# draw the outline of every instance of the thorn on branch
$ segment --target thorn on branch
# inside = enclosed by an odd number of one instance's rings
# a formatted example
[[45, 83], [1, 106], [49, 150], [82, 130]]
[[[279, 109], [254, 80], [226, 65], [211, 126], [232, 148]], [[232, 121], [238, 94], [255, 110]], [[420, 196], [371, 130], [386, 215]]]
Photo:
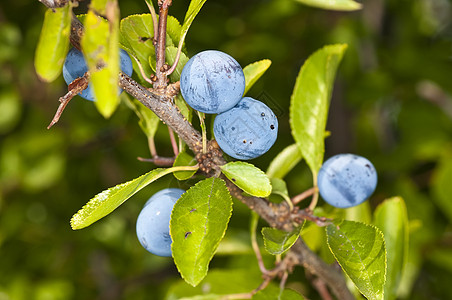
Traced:
[[58, 122], [65, 108], [71, 99], [78, 94], [84, 90], [88, 87], [90, 75], [87, 71], [83, 76], [75, 79], [74, 81], [69, 84], [68, 89], [68, 93], [61, 97], [59, 99], [60, 104], [52, 120], [48, 126], [47, 129], [49, 129], [55, 124]]

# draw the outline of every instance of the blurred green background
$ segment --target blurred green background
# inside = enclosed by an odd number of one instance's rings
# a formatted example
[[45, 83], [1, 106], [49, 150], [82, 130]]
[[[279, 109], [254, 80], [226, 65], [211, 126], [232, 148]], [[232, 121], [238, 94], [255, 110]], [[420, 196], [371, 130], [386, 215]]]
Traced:
[[[339, 70], [331, 105], [328, 127], [332, 134], [327, 139], [326, 157], [339, 153], [351, 152], [370, 158], [379, 173], [379, 185], [370, 202], [372, 209], [386, 198], [398, 195], [406, 200], [410, 222], [410, 249], [407, 272], [401, 287], [401, 299], [449, 299], [452, 294], [452, 109], [452, 3], [448, 0], [366, 0], [363, 10], [355, 12], [333, 12], [308, 7], [291, 0], [208, 0], [189, 31], [186, 44], [190, 56], [204, 49], [218, 49], [233, 55], [243, 66], [264, 58], [272, 60], [272, 66], [248, 94], [265, 102], [279, 115], [280, 136], [271, 151], [253, 162], [265, 170], [274, 155], [293, 142], [288, 122], [290, 97], [300, 66], [311, 53], [326, 44], [346, 42], [349, 46]], [[15, 299], [173, 299], [181, 286], [179, 276], [171, 260], [150, 255], [139, 244], [135, 235], [135, 220], [143, 204], [155, 191], [168, 186], [190, 187], [190, 183], [179, 183], [170, 175], [137, 194], [108, 217], [82, 231], [72, 231], [69, 225], [70, 217], [98, 192], [147, 172], [153, 165], [136, 160], [138, 156], [149, 157], [146, 136], [140, 131], [135, 114], [124, 105], [108, 121], [102, 118], [92, 103], [76, 96], [69, 104], [60, 122], [50, 130], [46, 129], [58, 105], [58, 99], [67, 89], [62, 77], [52, 84], [41, 83], [35, 73], [33, 64], [34, 54], [45, 11], [44, 6], [36, 0], [17, 0], [0, 3], [0, 300]], [[225, 243], [211, 265], [212, 269], [223, 267], [258, 269], [247, 243], [249, 211], [237, 202], [227, 237], [236, 255], [226, 255], [231, 251]], [[301, 192], [311, 185], [308, 168], [302, 163], [286, 177], [291, 195]], [[144, 1], [119, 1], [122, 17], [148, 11]], [[319, 296], [310, 291], [302, 270], [297, 270], [288, 285], [302, 290], [314, 300]], [[159, 155], [172, 155], [167, 130], [161, 125], [156, 141]], [[175, 1], [169, 12], [181, 21], [190, 1]], [[246, 278], [251, 289], [259, 285], [259, 275]], [[86, 11], [86, 3], [75, 10], [78, 14]]]

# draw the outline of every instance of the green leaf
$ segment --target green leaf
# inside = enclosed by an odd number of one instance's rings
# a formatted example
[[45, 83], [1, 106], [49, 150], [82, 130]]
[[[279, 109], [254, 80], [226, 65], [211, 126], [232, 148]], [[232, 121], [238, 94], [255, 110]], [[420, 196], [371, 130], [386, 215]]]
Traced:
[[[174, 82], [179, 81], [183, 68], [188, 61], [190, 59], [183, 53], [181, 53], [180, 56], [176, 69], [171, 73], [170, 77], [173, 83]], [[169, 65], [173, 65], [174, 64], [178, 49], [176, 47], [172, 46], [168, 46], [166, 49], [166, 58]]]
[[245, 76], [246, 88], [245, 86], [244, 96], [249, 90], [255, 83], [266, 71], [270, 66], [272, 61], [268, 59], [264, 59], [253, 63], [246, 66], [243, 70]]
[[167, 21], [167, 33], [170, 37], [174, 45], [178, 45], [180, 41], [181, 37], [181, 31], [182, 27], [178, 20], [174, 17], [172, 16], [168, 16]]
[[193, 115], [193, 109], [186, 103], [181, 94], [180, 92], [175, 98], [175, 103], [176, 105], [179, 109], [182, 115], [191, 123]]
[[272, 195], [274, 193], [276, 194], [289, 196], [286, 182], [284, 180], [277, 178], [271, 178], [272, 191]]
[[332, 91], [335, 74], [347, 46], [343, 44], [328, 45], [317, 51], [309, 57], [302, 67], [297, 78], [291, 99], [290, 112], [290, 123], [293, 136], [303, 156], [311, 170], [315, 179], [323, 161], [325, 132], [329, 103]]
[[384, 236], [387, 253], [387, 263], [386, 282], [384, 292], [385, 299], [396, 299], [398, 289], [402, 274], [408, 255], [408, 218], [405, 204], [402, 198], [396, 197], [386, 200], [377, 207], [374, 215], [375, 225], [383, 232]]
[[65, 58], [68, 51], [71, 19], [71, 14], [72, 4], [69, 4], [61, 8], [49, 9], [46, 11], [44, 21], [36, 51], [35, 60], [35, 68], [37, 73], [41, 79], [50, 82], [56, 79], [60, 75]]
[[452, 174], [452, 160], [450, 157], [446, 157], [440, 161], [439, 165], [435, 171], [433, 179], [433, 192], [434, 196], [433, 199], [442, 212], [448, 217], [450, 222], [452, 222], [452, 186], [451, 182]]
[[231, 162], [221, 166], [222, 173], [226, 175], [227, 178], [244, 191], [249, 194], [258, 197], [266, 197], [270, 195], [272, 188], [270, 181], [263, 171], [251, 164], [239, 161], [235, 162]]
[[105, 15], [107, 3], [113, 1], [107, 0], [92, 0], [90, 4], [90, 9], [97, 12], [100, 14]]
[[111, 17], [108, 23], [99, 16], [93, 10], [89, 10], [85, 18], [85, 34], [83, 35], [81, 43], [83, 51], [90, 73], [90, 82], [92, 85], [96, 101], [95, 102], [98, 111], [106, 118], [110, 117], [116, 109], [119, 103], [118, 90], [119, 58], [118, 37], [119, 39], [119, 9], [116, 2], [108, 2], [111, 7]]
[[179, 43], [178, 48], [182, 47], [182, 45], [185, 39], [185, 37], [194, 19], [206, 1], [207, 0], [191, 0], [190, 4], [185, 16], [180, 35], [180, 39]]
[[[174, 162], [173, 167], [182, 166], [193, 166], [197, 164], [197, 160], [193, 157], [184, 151], [183, 151], [179, 153]], [[192, 170], [194, 171], [184, 171], [174, 172], [173, 175], [179, 180], [186, 180], [192, 177], [196, 172], [196, 170]]]
[[267, 199], [271, 202], [275, 203], [279, 203], [283, 200], [287, 200], [291, 201], [289, 196], [286, 182], [284, 180], [277, 178], [270, 178], [271, 183], [272, 187], [272, 191], [270, 197]]
[[121, 36], [120, 37], [120, 44], [125, 48], [129, 49], [130, 53], [136, 57], [142, 66], [145, 74], [149, 77], [152, 73], [149, 61], [150, 57], [155, 57], [155, 48], [153, 44], [154, 34], [153, 22], [151, 14], [142, 14], [140, 15], [132, 15], [121, 20], [120, 27]]
[[364, 201], [364, 202], [358, 205], [348, 208], [344, 209], [340, 209], [345, 213], [344, 219], [352, 221], [360, 222], [368, 224], [372, 223], [372, 215], [370, 203], [369, 201]]
[[262, 228], [262, 233], [264, 240], [264, 244], [265, 248], [270, 254], [277, 255], [281, 254], [289, 250], [296, 241], [298, 239], [302, 226], [300, 226], [289, 232], [282, 231], [275, 228], [267, 227]]
[[129, 101], [127, 103], [131, 109], [135, 112], [139, 119], [139, 124], [142, 130], [146, 135], [149, 139], [153, 139], [160, 123], [160, 120], [157, 115], [148, 108], [143, 105], [142, 103], [135, 99], [128, 98]]
[[295, 0], [297, 1], [304, 4], [309, 6], [321, 8], [329, 10], [344, 11], [353, 11], [358, 10], [362, 8], [362, 4], [359, 3], [352, 0]]
[[175, 171], [186, 170], [190, 169], [192, 167], [175, 167], [166, 169], [158, 168], [153, 170], [135, 179], [108, 189], [98, 194], [93, 198], [71, 218], [71, 227], [75, 230], [84, 228], [88, 226], [109, 214], [133, 195], [154, 181], [166, 175]]
[[[223, 295], [234, 293], [246, 293], [257, 287], [262, 281], [260, 272], [255, 262], [250, 260], [250, 267], [248, 268], [220, 269], [216, 268], [209, 271], [207, 276], [203, 280], [200, 285], [194, 287], [181, 280], [178, 281], [167, 289], [167, 293], [165, 299], [179, 299], [183, 297], [202, 297], [199, 295], [208, 293], [208, 295], [202, 295], [202, 296]], [[217, 296], [216, 300], [220, 299], [221, 297]]]
[[344, 271], [350, 278], [362, 294], [369, 299], [384, 299], [384, 288], [386, 273], [386, 254], [384, 237], [381, 231], [374, 226], [362, 223], [344, 220], [326, 227], [327, 241], [329, 247], [332, 253]]
[[279, 153], [272, 161], [269, 166], [267, 170], [267, 175], [271, 178], [277, 178], [282, 179], [301, 161], [302, 157], [300, 150], [296, 144], [292, 144]]
[[196, 286], [206, 276], [209, 263], [225, 233], [232, 211], [232, 199], [224, 181], [217, 178], [209, 178], [199, 182], [182, 195], [173, 208], [170, 224], [170, 232], [173, 242], [171, 247], [174, 261], [183, 279], [192, 286]]
[[270, 286], [260, 291], [254, 295], [253, 294], [252, 300], [302, 300], [305, 298], [297, 292], [291, 289], [286, 289], [282, 290], [276, 286], [270, 285]]

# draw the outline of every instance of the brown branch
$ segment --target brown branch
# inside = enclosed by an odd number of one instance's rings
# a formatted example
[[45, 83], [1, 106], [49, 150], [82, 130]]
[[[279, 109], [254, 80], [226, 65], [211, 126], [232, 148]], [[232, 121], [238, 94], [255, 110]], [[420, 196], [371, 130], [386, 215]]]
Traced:
[[179, 137], [183, 139], [194, 153], [200, 152], [202, 148], [202, 142], [201, 135], [184, 117], [176, 106], [172, 103], [172, 98], [163, 93], [159, 95], [156, 90], [152, 92], [147, 89], [125, 74], [120, 72], [119, 80], [119, 84], [121, 88], [151, 110], [167, 125], [177, 133]]
[[345, 279], [341, 272], [337, 269], [332, 266], [327, 264], [308, 248], [306, 244], [300, 239], [292, 246], [290, 251], [287, 255], [293, 256], [307, 271], [316, 276], [322, 279], [329, 287], [334, 293], [338, 299], [345, 300], [355, 300], [355, 298], [348, 289], [346, 283]]
[[80, 46], [81, 37], [83, 34], [84, 30], [83, 25], [78, 19], [75, 15], [76, 14], [72, 13], [71, 26], [71, 28], [70, 41], [73, 46], [80, 51], [81, 51], [81, 44]]
[[151, 158], [147, 158], [137, 157], [138, 160], [144, 162], [150, 162], [160, 167], [169, 167], [173, 166], [175, 159], [174, 157], [167, 157], [155, 156]]
[[61, 97], [59, 99], [60, 104], [51, 122], [48, 126], [47, 129], [49, 129], [55, 124], [58, 122], [64, 110], [71, 99], [84, 90], [88, 87], [90, 75], [87, 71], [83, 76], [75, 79], [68, 87], [68, 93]]
[[159, 1], [160, 10], [159, 13], [159, 20], [157, 41], [156, 50], [156, 72], [157, 80], [155, 84], [154, 83], [154, 88], [163, 88], [167, 86], [167, 77], [165, 73], [167, 70], [165, 67], [165, 58], [167, 26], [168, 8], [172, 4], [172, 0], [165, 0], [163, 1]]

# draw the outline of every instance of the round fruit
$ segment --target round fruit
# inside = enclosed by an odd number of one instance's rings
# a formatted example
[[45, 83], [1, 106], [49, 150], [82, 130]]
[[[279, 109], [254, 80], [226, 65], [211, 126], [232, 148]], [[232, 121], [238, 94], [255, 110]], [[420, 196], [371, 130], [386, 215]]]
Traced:
[[[77, 78], [82, 77], [88, 70], [85, 59], [82, 52], [76, 49], [77, 48], [72, 48], [68, 53], [63, 66], [63, 76], [65, 81], [68, 85], [72, 82]], [[131, 76], [133, 71], [133, 66], [130, 57], [127, 52], [120, 48], [120, 67], [123, 73], [128, 74], [126, 75]], [[88, 87], [79, 94], [82, 97], [88, 100], [93, 101], [95, 100], [93, 91], [91, 83], [89, 83]], [[119, 87], [119, 93], [123, 92]]]
[[147, 201], [138, 217], [136, 225], [136, 231], [139, 241], [144, 248], [155, 255], [169, 257], [171, 256], [171, 246], [172, 240], [169, 231], [169, 226], [171, 214], [174, 205], [185, 191], [181, 189], [173, 188], [167, 188], [156, 193]]
[[370, 197], [377, 185], [377, 173], [374, 167], [370, 161], [363, 157], [351, 154], [339, 154], [328, 159], [322, 166], [318, 175], [318, 186], [320, 194], [325, 201], [334, 207], [343, 208], [353, 207], [360, 204]]
[[232, 109], [217, 115], [214, 121], [214, 130], [215, 138], [221, 149], [228, 155], [238, 159], [246, 160], [255, 158], [267, 152], [272, 146], [276, 140], [278, 129], [278, 121], [275, 115], [271, 109], [263, 103], [250, 97], [244, 97]]
[[217, 114], [228, 110], [237, 104], [242, 97], [245, 89], [245, 78], [242, 68], [236, 60], [227, 54], [216, 50], [209, 50], [198, 53], [194, 56], [186, 63], [181, 74], [180, 85], [182, 95], [187, 103], [193, 108], [198, 111], [210, 114]]

